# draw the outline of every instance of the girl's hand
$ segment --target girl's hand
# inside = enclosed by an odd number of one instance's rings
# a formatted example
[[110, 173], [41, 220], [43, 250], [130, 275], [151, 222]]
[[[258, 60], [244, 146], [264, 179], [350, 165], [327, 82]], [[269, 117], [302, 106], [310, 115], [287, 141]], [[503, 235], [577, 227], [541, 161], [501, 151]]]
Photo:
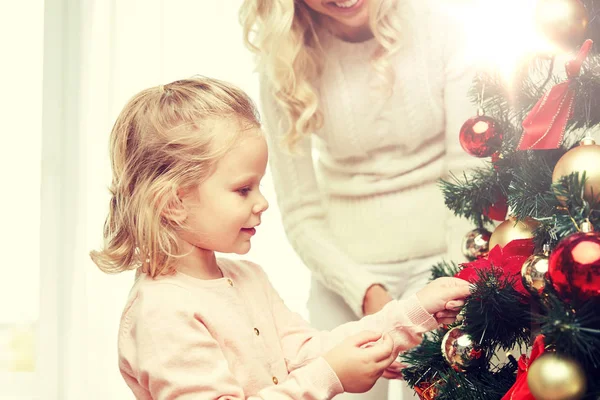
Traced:
[[403, 379], [402, 370], [407, 366], [397, 361], [394, 361], [384, 372], [382, 376], [385, 378], [390, 379], [398, 379], [402, 380]]
[[379, 333], [365, 331], [349, 337], [329, 351], [324, 357], [338, 377], [343, 387], [345, 392], [354, 393], [362, 393], [367, 391], [372, 388], [376, 381], [381, 377], [384, 372], [395, 360], [394, 344], [392, 338], [387, 334], [382, 335]]
[[438, 322], [444, 324], [453, 323], [456, 317], [464, 303], [464, 299], [470, 295], [470, 283], [462, 279], [450, 277], [442, 277], [431, 282], [417, 292], [417, 297], [423, 307], [428, 313], [433, 314]]

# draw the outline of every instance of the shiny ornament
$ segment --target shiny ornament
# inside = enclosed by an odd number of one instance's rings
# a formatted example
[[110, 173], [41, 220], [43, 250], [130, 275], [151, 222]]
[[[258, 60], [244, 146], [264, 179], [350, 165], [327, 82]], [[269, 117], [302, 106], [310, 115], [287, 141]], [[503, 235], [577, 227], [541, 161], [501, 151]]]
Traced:
[[[555, 166], [552, 177], [552, 182], [555, 183], [559, 182], [561, 177], [577, 172], [580, 178], [584, 171], [586, 178], [583, 198], [587, 201], [591, 203], [600, 199], [600, 145], [597, 145], [594, 140], [590, 138], [586, 138], [580, 142], [580, 145], [570, 150], [561, 157]], [[558, 198], [564, 206], [564, 199]]]
[[528, 239], [533, 238], [534, 234], [533, 233], [539, 223], [532, 218], [527, 217], [520, 221], [518, 221], [513, 217], [510, 218], [498, 225], [491, 236], [489, 246], [491, 251], [496, 245], [504, 246], [513, 240], [520, 239]]
[[583, 42], [586, 36], [586, 32], [589, 22], [589, 18], [588, 13], [583, 3], [579, 0], [540, 0], [537, 5], [535, 16], [537, 26], [543, 35], [560, 48], [564, 50], [573, 50]]
[[491, 236], [490, 232], [483, 228], [476, 228], [467, 233], [462, 242], [462, 253], [468, 260], [472, 261], [485, 256], [489, 250], [489, 241]]
[[447, 332], [443, 338], [441, 346], [442, 354], [447, 362], [454, 370], [463, 372], [471, 368], [481, 365], [485, 359], [483, 349], [467, 334], [462, 331], [460, 327], [454, 327]]
[[546, 246], [544, 254], [534, 254], [527, 259], [523, 265], [521, 272], [522, 281], [525, 288], [532, 294], [542, 295], [546, 284], [546, 275], [548, 271], [549, 263], [549, 253]]
[[586, 391], [586, 376], [581, 366], [573, 359], [553, 353], [545, 353], [534, 361], [528, 369], [527, 382], [532, 395], [538, 400], [572, 400], [581, 399], [584, 395]]
[[592, 231], [591, 224], [587, 223], [580, 232], [571, 235], [559, 242], [550, 255], [548, 269], [548, 277], [553, 287], [562, 299], [568, 301], [576, 300], [583, 301], [600, 296], [600, 234]]
[[478, 115], [467, 120], [460, 129], [459, 140], [462, 147], [469, 154], [476, 157], [488, 157], [495, 153], [501, 146], [503, 136], [499, 129], [497, 122], [493, 119], [484, 115]]
[[505, 221], [508, 210], [507, 197], [501, 194], [494, 203], [490, 207], [483, 210], [483, 214], [487, 217], [493, 220], [498, 221]]

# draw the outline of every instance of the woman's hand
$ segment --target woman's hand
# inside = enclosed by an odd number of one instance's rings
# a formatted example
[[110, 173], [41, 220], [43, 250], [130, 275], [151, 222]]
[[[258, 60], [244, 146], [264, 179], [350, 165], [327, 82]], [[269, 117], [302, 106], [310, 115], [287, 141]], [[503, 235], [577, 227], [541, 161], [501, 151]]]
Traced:
[[381, 310], [388, 302], [392, 301], [392, 298], [387, 291], [382, 285], [376, 284], [369, 287], [366, 292], [363, 303], [363, 311], [365, 315], [373, 314]]

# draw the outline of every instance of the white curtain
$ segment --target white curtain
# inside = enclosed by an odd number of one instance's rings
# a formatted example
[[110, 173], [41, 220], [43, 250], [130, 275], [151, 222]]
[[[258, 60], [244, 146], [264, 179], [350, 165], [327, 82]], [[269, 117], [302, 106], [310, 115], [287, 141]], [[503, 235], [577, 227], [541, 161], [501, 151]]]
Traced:
[[[224, 79], [238, 85], [257, 100], [257, 84], [251, 54], [244, 48], [237, 13], [241, 1], [231, 0], [47, 0], [45, 14], [44, 103], [42, 162], [41, 267], [41, 299], [38, 355], [38, 382], [41, 400], [97, 400], [134, 398], [120, 377], [117, 366], [116, 337], [120, 315], [133, 279], [130, 273], [113, 276], [102, 274], [89, 259], [89, 250], [100, 247], [102, 228], [107, 208], [110, 173], [108, 153], [108, 135], [118, 113], [128, 98], [143, 88], [198, 74]], [[309, 271], [302, 266], [287, 243], [281, 226], [270, 179], [266, 176], [265, 193], [271, 204], [248, 257], [262, 265], [290, 307], [304, 315], [309, 282]]]

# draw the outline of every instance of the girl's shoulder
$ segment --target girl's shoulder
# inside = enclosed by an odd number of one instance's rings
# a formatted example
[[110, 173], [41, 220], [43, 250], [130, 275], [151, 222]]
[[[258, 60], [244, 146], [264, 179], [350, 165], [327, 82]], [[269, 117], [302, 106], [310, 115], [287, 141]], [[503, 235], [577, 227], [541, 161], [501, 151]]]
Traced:
[[264, 279], [265, 275], [264, 270], [257, 264], [248, 260], [242, 259], [219, 258], [216, 260], [223, 271], [224, 275], [234, 278], [241, 278], [245, 280], [252, 279]]

